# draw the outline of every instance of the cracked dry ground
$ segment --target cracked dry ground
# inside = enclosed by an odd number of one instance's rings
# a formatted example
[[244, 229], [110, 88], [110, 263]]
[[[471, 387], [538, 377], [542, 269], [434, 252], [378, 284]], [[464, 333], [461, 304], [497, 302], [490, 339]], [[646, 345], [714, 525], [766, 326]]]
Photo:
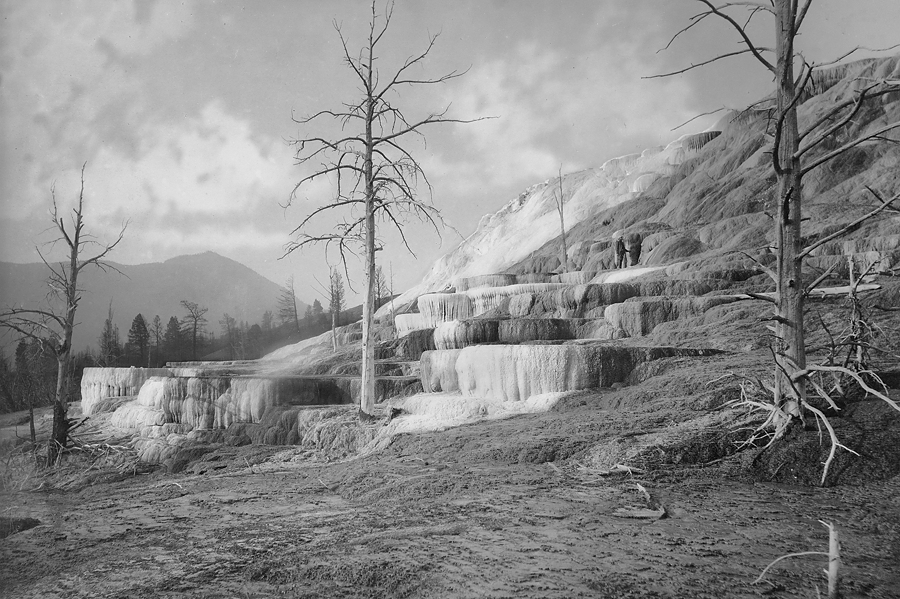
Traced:
[[[827, 532], [818, 520], [834, 521], [843, 537], [845, 597], [900, 597], [900, 479], [824, 488], [741, 481], [729, 476], [742, 454], [703, 468], [662, 468], [646, 476], [602, 475], [578, 467], [582, 450], [611, 435], [658, 426], [679, 415], [658, 406], [628, 413], [595, 405], [466, 426], [442, 432], [398, 437], [383, 452], [343, 462], [289, 461], [301, 451], [258, 447], [224, 448], [182, 475], [149, 474], [63, 493], [24, 493], [0, 495], [6, 511], [39, 519], [43, 524], [0, 540], [0, 594], [4, 597], [421, 597], [816, 597], [815, 585], [824, 590], [823, 556], [784, 560], [758, 585], [751, 584], [768, 562], [785, 553], [827, 550]], [[668, 511], [663, 519], [624, 518], [621, 507], [648, 507], [637, 481]]]

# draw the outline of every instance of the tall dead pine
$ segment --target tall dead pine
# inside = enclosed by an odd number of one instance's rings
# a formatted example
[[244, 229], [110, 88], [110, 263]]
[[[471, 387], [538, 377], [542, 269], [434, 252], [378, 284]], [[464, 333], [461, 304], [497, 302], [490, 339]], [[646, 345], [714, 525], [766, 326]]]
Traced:
[[[328, 179], [334, 183], [330, 202], [311, 211], [292, 232], [294, 239], [285, 247], [285, 254], [313, 244], [325, 244], [327, 250], [335, 248], [345, 265], [349, 255], [363, 255], [365, 278], [362, 326], [362, 386], [360, 412], [371, 415], [374, 410], [375, 384], [374, 360], [375, 356], [374, 316], [376, 288], [375, 251], [382, 248], [375, 223], [390, 224], [398, 232], [404, 246], [412, 253], [404, 233], [404, 226], [410, 216], [430, 223], [439, 235], [442, 221], [439, 211], [430, 203], [431, 187], [419, 162], [412, 153], [412, 141], [423, 138], [423, 129], [435, 124], [473, 122], [447, 117], [447, 109], [412, 118], [395, 104], [403, 88], [441, 84], [461, 76], [456, 70], [434, 78], [420, 75], [420, 68], [436, 42], [437, 35], [429, 37], [424, 51], [408, 57], [400, 66], [387, 71], [380, 70], [378, 52], [390, 27], [393, 5], [389, 4], [384, 15], [377, 14], [375, 0], [370, 3], [371, 16], [366, 39], [358, 52], [352, 52], [339, 24], [334, 24], [343, 50], [344, 62], [359, 85], [360, 95], [331, 110], [327, 109], [294, 121], [306, 130], [315, 126], [328, 131], [327, 123], [337, 124], [336, 133], [302, 135], [293, 141], [296, 164], [307, 169], [292, 191], [288, 205], [298, 198], [299, 190], [316, 179]], [[319, 216], [342, 213], [342, 220], [323, 229]], [[429, 200], [421, 200], [417, 190], [420, 182], [427, 187]]]
[[[885, 79], [867, 81], [801, 129], [797, 109], [814, 87], [816, 73], [836, 62], [820, 64], [809, 62], [795, 50], [795, 40], [814, 1], [776, 0], [768, 3], [746, 2], [724, 2], [718, 5], [710, 0], [698, 0], [705, 8], [691, 18], [691, 23], [673, 36], [667, 47], [683, 34], [709, 19], [724, 23], [738, 35], [741, 48], [657, 77], [673, 76], [723, 59], [746, 55], [751, 56], [774, 76], [775, 83], [774, 104], [769, 111], [772, 124], [772, 166], [776, 177], [777, 209], [775, 216], [775, 269], [764, 268], [776, 284], [776, 292], [770, 296], [758, 296], [773, 303], [775, 376], [773, 425], [779, 438], [792, 419], [804, 419], [805, 411], [811, 411], [806, 399], [808, 373], [804, 324], [805, 298], [812, 289], [803, 285], [803, 261], [816, 248], [853, 230], [866, 220], [891, 207], [897, 196], [885, 201], [875, 190], [870, 190], [881, 203], [875, 209], [837, 231], [805, 247], [801, 227], [803, 216], [803, 178], [807, 173], [869, 140], [881, 138], [888, 132], [900, 127], [900, 121], [892, 121], [838, 144], [838, 134], [847, 135], [863, 103], [886, 94], [900, 91], [900, 81]], [[767, 15], [773, 19], [775, 45], [772, 49], [758, 44], [749, 36], [747, 27], [757, 15]], [[855, 49], [843, 55], [842, 59], [853, 53]], [[821, 283], [820, 277], [811, 287]]]
[[[92, 267], [120, 272], [104, 258], [122, 241], [127, 224], [123, 225], [117, 237], [112, 243], [102, 244], [85, 231], [84, 177], [86, 165], [82, 165], [78, 198], [68, 221], [61, 212], [57, 200], [55, 186], [51, 187], [51, 218], [58, 237], [48, 244], [52, 246], [60, 242], [67, 250], [67, 259], [54, 264], [38, 249], [42, 261], [49, 272], [47, 281], [49, 289], [46, 307], [30, 308], [10, 308], [0, 313], [0, 326], [16, 332], [38, 342], [44, 350], [53, 355], [57, 362], [57, 374], [53, 408], [53, 426], [47, 454], [48, 465], [55, 463], [68, 441], [69, 422], [67, 417], [72, 371], [70, 362], [76, 313], [83, 289], [79, 287], [79, 276], [83, 270]], [[85, 259], [85, 255], [90, 247], [96, 247], [95, 252]]]

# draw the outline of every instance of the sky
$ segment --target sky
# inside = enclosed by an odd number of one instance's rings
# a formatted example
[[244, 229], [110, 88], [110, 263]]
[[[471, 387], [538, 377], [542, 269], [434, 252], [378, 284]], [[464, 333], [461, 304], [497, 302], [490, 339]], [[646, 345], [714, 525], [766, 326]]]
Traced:
[[[310, 211], [329, 202], [334, 190], [327, 179], [307, 185], [287, 209], [290, 192], [311, 166], [295, 164], [293, 138], [335, 134], [328, 124], [298, 125], [293, 119], [358, 100], [359, 90], [343, 56], [336, 24], [354, 51], [361, 46], [371, 12], [364, 0], [203, 1], [179, 0], [0, 0], [0, 262], [38, 262], [36, 247], [53, 237], [48, 214], [52, 186], [62, 207], [77, 196], [81, 166], [85, 165], [86, 228], [100, 241], [113, 240], [127, 219], [127, 231], [110, 259], [123, 264], [158, 262], [179, 255], [213, 251], [238, 261], [280, 284], [294, 275], [300, 299], [311, 303], [337, 257], [317, 246], [282, 257], [292, 231]], [[416, 284], [434, 261], [472, 233], [482, 215], [496, 211], [530, 185], [566, 172], [597, 166], [613, 157], [641, 151], [710, 126], [717, 118], [711, 115], [674, 129], [695, 116], [724, 107], [741, 108], [769, 93], [772, 77], [750, 58], [734, 58], [668, 78], [651, 78], [739, 48], [736, 34], [721, 22], [708, 20], [662, 49], [702, 6], [696, 0], [396, 0], [378, 64], [385, 74], [425, 48], [431, 35], [439, 36], [417, 76], [437, 76], [456, 70], [466, 74], [438, 86], [405, 87], [393, 99], [412, 118], [449, 107], [448, 116], [461, 119], [497, 117], [468, 124], [444, 124], [425, 129], [427, 144], [415, 139], [407, 147], [423, 166], [434, 191], [418, 190], [439, 209], [448, 225], [440, 234], [412, 219], [405, 230], [415, 256], [407, 253], [396, 234], [385, 232], [379, 260], [397, 292]], [[827, 63], [854, 47], [883, 48], [899, 43], [900, 2], [894, 0], [815, 0], [798, 43], [808, 60]], [[771, 23], [757, 16], [752, 32], [761, 45], [771, 45]], [[350, 260], [351, 287], [362, 289], [361, 264]], [[318, 230], [329, 230], [341, 217], [318, 221]]]

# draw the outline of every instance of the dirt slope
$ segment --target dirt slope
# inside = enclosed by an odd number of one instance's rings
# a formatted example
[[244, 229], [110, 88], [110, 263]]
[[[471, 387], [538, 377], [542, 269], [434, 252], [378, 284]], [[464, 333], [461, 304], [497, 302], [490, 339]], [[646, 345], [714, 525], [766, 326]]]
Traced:
[[[818, 519], [836, 523], [843, 537], [845, 597], [896, 597], [900, 583], [900, 480], [896, 468], [862, 452], [872, 469], [858, 484], [821, 488], [789, 484], [815, 472], [821, 455], [810, 456], [805, 471], [796, 464], [773, 471], [756, 449], [735, 454], [732, 433], [717, 418], [733, 421], [739, 415], [722, 406], [737, 394], [733, 383], [719, 377], [729, 371], [755, 372], [766, 369], [766, 356], [760, 353], [671, 360], [640, 385], [573, 394], [552, 412], [460, 427], [437, 433], [399, 436], [382, 452], [339, 462], [305, 449], [261, 446], [223, 447], [189, 466], [185, 475], [156, 473], [106, 477], [85, 473], [45, 481], [41, 491], [0, 494], [4, 513], [39, 520], [38, 526], [0, 539], [0, 594], [5, 597], [334, 597], [813, 597], [823, 582], [824, 557], [804, 557], [781, 562], [760, 586], [751, 584], [767, 563], [788, 552], [825, 550], [828, 536]], [[900, 415], [884, 409], [860, 429], [900, 434]], [[647, 473], [602, 475], [603, 464], [607, 458], [648, 469]], [[865, 409], [878, 411], [875, 402], [863, 402]], [[65, 492], [51, 490], [53, 485], [68, 485]]]

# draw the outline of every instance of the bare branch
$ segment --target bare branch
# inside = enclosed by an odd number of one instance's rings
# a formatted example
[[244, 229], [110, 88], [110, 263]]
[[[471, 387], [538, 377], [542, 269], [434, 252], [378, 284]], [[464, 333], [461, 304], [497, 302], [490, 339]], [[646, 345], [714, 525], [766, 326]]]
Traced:
[[355, 204], [364, 204], [364, 200], [360, 199], [351, 199], [349, 200], [335, 201], [325, 206], [320, 207], [316, 209], [304, 218], [299, 225], [296, 226], [291, 232], [292, 234], [297, 233], [312, 219], [319, 214], [324, 212]]
[[123, 240], [125, 232], [130, 221], [126, 221], [123, 225], [116, 239], [113, 243], [106, 245], [102, 251], [90, 258], [78, 261], [77, 270], [79, 271], [88, 266], [93, 265], [97, 266], [103, 270], [111, 270], [123, 274], [118, 268], [108, 263], [101, 261]]
[[752, 12], [765, 11], [774, 15], [775, 13], [774, 9], [769, 5], [760, 2], [744, 1], [738, 1], [734, 2], [728, 2], [719, 6], [719, 10], [734, 6], [747, 7], [752, 9]]
[[[372, 47], [376, 46], [387, 31], [389, 27], [392, 17], [394, 6], [393, 1], [388, 4], [384, 18], [384, 23], [379, 33], [372, 39]], [[372, 5], [372, 15], [371, 28], [374, 32], [375, 16], [376, 18], [374, 2]]]
[[46, 329], [47, 328], [46, 321], [53, 321], [61, 326], [65, 324], [64, 318], [49, 310], [41, 309], [17, 308], [13, 307], [8, 309], [0, 314], [0, 326], [7, 326], [7, 321], [14, 322], [29, 322]]
[[708, 0], [698, 0], [709, 7], [710, 11], [726, 21], [737, 31], [746, 45], [748, 50], [751, 51], [756, 59], [771, 72], [775, 74], [776, 70], [774, 66], [770, 63], [761, 55], [761, 51], [771, 50], [755, 46], [743, 27], [727, 14], [723, 12]]
[[[51, 187], [51, 217], [56, 227], [61, 233], [69, 248], [72, 248], [74, 243], [71, 238], [66, 228], [64, 220], [59, 216], [57, 203], [55, 193], [55, 182]], [[83, 170], [82, 172], [82, 193], [83, 191]]]
[[[897, 195], [891, 200], [886, 200], [881, 196], [879, 192], [867, 185], [866, 189], [876, 197], [883, 204], [890, 204], [897, 199]], [[890, 206], [885, 209], [891, 211], [900, 213], [900, 209]]]
[[890, 207], [892, 202], [896, 201], [900, 197], [899, 193], [875, 209], [846, 225], [839, 230], [815, 242], [804, 249], [798, 254], [797, 259], [802, 259], [808, 255], [817, 248], [828, 242], [856, 229], [864, 222]]
[[771, 12], [771, 7], [758, 6], [751, 9], [749, 14], [746, 20], [742, 26], [742, 28], [746, 30], [755, 15], [762, 11], [767, 11]]
[[[341, 146], [353, 142], [365, 144], [365, 139], [358, 137], [348, 137], [336, 140], [329, 140], [318, 137], [304, 138], [291, 141], [291, 145], [299, 145], [300, 147], [297, 151], [299, 161], [303, 162], [307, 161], [323, 151], [328, 150], [341, 151]], [[302, 158], [299, 157], [305, 150], [307, 145], [318, 145], [319, 147]]]
[[809, 165], [805, 167], [801, 171], [803, 175], [824, 163], [865, 142], [879, 136], [885, 132], [900, 128], [900, 121], [883, 126], [874, 132], [865, 135], [853, 140], [815, 160]]
[[343, 35], [340, 25], [335, 21], [333, 21], [333, 26], [337, 32], [342, 45], [342, 48], [344, 53], [345, 61], [356, 74], [367, 90], [370, 91], [368, 87], [369, 83], [367, 78], [361, 71], [352, 57], [350, 56], [347, 42]]
[[752, 292], [744, 292], [743, 295], [745, 295], [752, 299], [763, 300], [777, 305], [777, 301], [773, 295], [769, 294], [764, 294]]
[[832, 66], [842, 61], [858, 51], [881, 52], [885, 52], [893, 50], [900, 47], [900, 44], [895, 44], [891, 46], [883, 48], [871, 48], [864, 46], [857, 46], [846, 52], [840, 56], [826, 63], [817, 63], [816, 66], [820, 68], [826, 66]]
[[798, 11], [794, 11], [796, 15], [794, 23], [794, 31], [796, 35], [798, 33], [803, 22], [813, 1], [814, 0], [806, 0], [805, 4]]
[[[702, 67], [726, 58], [755, 52], [755, 50], [748, 49], [744, 49], [719, 55], [713, 58], [697, 63], [693, 63], [688, 67], [674, 71], [656, 75], [644, 76], [640, 78], [644, 79], [651, 79], [668, 77], [684, 73], [694, 69]], [[771, 50], [763, 48], [762, 51], [771, 51]]]
[[380, 101], [390, 90], [399, 85], [408, 84], [430, 84], [441, 83], [464, 75], [468, 70], [462, 72], [452, 71], [436, 78], [416, 79], [403, 79], [402, 76], [408, 69], [424, 60], [431, 51], [439, 36], [438, 34], [431, 36], [425, 50], [416, 56], [407, 58], [403, 65], [396, 71], [390, 82], [379, 92], [375, 96], [375, 102]]
[[[296, 192], [303, 184], [333, 172], [338, 172], [348, 170], [359, 174], [363, 172], [362, 169], [353, 165], [332, 165], [334, 166], [327, 167], [303, 178], [295, 185], [289, 197], [292, 198], [296, 197]], [[287, 204], [290, 205], [290, 200]]]
[[316, 119], [322, 116], [329, 116], [342, 121], [352, 118], [364, 118], [363, 116], [354, 112], [337, 112], [329, 110], [322, 110], [307, 117], [295, 118], [292, 113], [292, 121], [298, 124], [307, 124]]
[[657, 53], [667, 50], [679, 36], [688, 31], [701, 22], [705, 18], [711, 15], [711, 12], [704, 12], [691, 18], [692, 23], [688, 25], [674, 34], [665, 47], [657, 50]]
[[851, 122], [859, 111], [865, 100], [896, 91], [900, 88], [890, 87], [870, 94], [869, 92], [882, 83], [880, 82], [860, 91], [858, 96], [839, 103], [828, 111], [806, 130], [799, 135], [801, 140], [819, 126], [847, 107], [852, 107], [846, 116], [818, 135], [810, 142], [801, 147], [794, 157], [798, 158], [821, 143], [840, 129]]
[[675, 131], [700, 118], [714, 114], [719, 112], [723, 110], [727, 110], [727, 108], [723, 106], [723, 107], [710, 111], [696, 115], [690, 119], [675, 127], [670, 130]]
[[778, 283], [778, 277], [774, 270], [768, 267], [753, 256], [748, 253], [744, 251], [739, 251], [738, 253], [742, 254], [753, 262], [764, 272], [768, 275], [773, 282]]
[[867, 393], [872, 395], [885, 402], [896, 411], [900, 412], [900, 404], [889, 398], [886, 394], [879, 391], [870, 386], [861, 374], [851, 369], [839, 366], [815, 365], [810, 365], [804, 369], [796, 372], [791, 375], [792, 380], [799, 381], [808, 377], [811, 372], [827, 372], [838, 373], [853, 378], [860, 387]]
[[456, 123], [467, 124], [497, 118], [495, 117], [481, 117], [473, 119], [459, 119], [445, 118], [442, 116], [446, 111], [431, 115], [414, 124], [399, 131], [373, 139], [373, 143], [376, 145], [398, 138], [412, 132], [418, 132], [417, 130], [425, 125], [439, 123]]
[[784, 555], [771, 562], [762, 572], [757, 579], [753, 581], [753, 584], [757, 584], [762, 581], [763, 578], [770, 568], [782, 560], [789, 558], [811, 555], [827, 556], [830, 555], [826, 552], [810, 551], [801, 552]]
[[809, 285], [805, 288], [804, 295], [809, 296], [837, 267], [839, 262], [835, 262], [830, 266], [818, 277]]

